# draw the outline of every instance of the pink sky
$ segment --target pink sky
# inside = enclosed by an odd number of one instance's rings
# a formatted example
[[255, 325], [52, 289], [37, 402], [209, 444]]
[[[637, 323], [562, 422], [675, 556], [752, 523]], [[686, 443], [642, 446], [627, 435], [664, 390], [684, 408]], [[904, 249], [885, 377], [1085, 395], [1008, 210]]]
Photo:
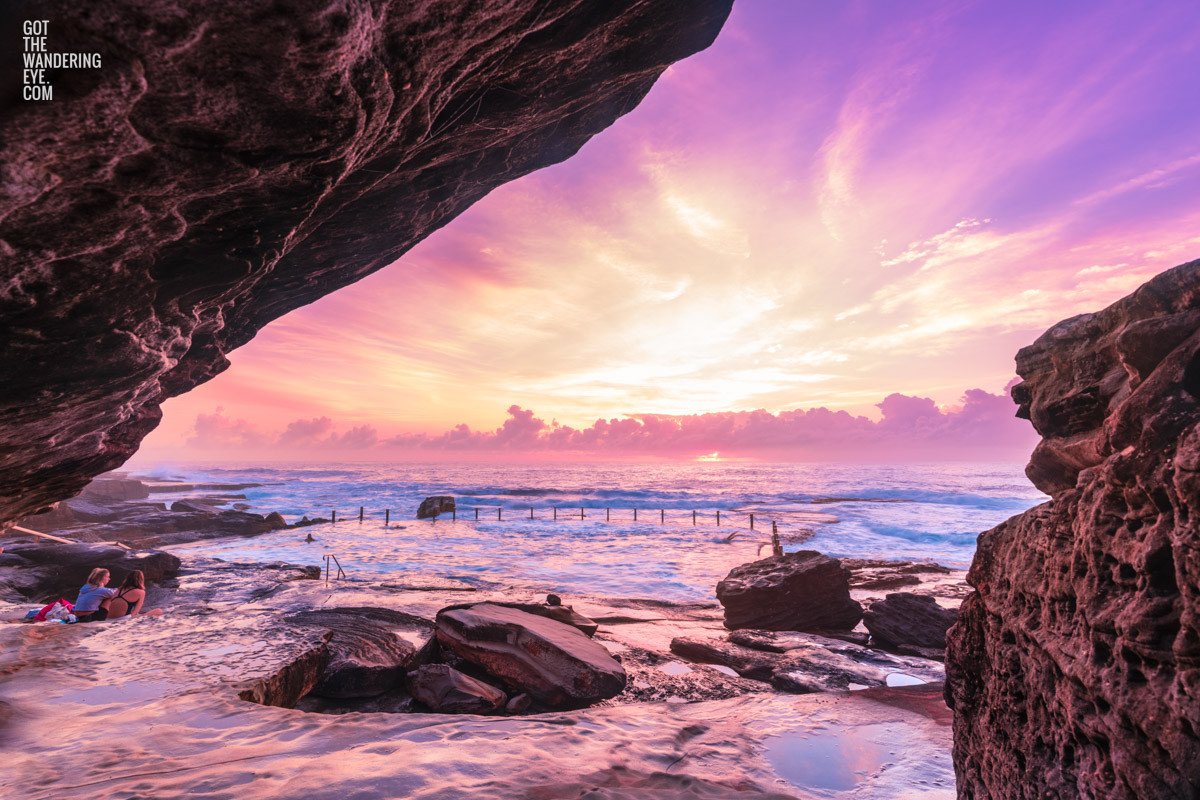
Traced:
[[[763, 457], [978, 455], [1003, 451], [1021, 459], [1032, 446], [1027, 424], [1009, 419], [1011, 403], [992, 400], [1013, 377], [1013, 354], [1055, 321], [1111, 303], [1162, 270], [1200, 255], [1200, 9], [1194, 2], [924, 3], [742, 1], [712, 48], [671, 68], [641, 105], [564, 163], [501, 187], [394, 265], [272, 324], [233, 356], [229, 372], [164, 406], [164, 423], [143, 446], [147, 457], [306, 451], [330, 455], [438, 450], [438, 438], [462, 425], [490, 435], [456, 451], [577, 452], [688, 457], [712, 451]], [[546, 421], [520, 448], [493, 431]], [[850, 412], [805, 421], [814, 407]]]

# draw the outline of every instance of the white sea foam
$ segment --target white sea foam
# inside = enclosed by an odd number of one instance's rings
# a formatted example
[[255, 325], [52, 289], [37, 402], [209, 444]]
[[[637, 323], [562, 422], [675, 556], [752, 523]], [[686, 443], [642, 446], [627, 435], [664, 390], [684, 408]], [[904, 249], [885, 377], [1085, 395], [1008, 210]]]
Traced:
[[[933, 560], [956, 568], [969, 565], [979, 533], [1044, 499], [1024, 478], [1020, 464], [857, 465], [849, 464], [583, 464], [457, 464], [176, 467], [176, 477], [193, 481], [265, 483], [243, 493], [258, 513], [277, 510], [293, 521], [302, 515], [328, 517], [336, 509], [340, 522], [297, 531], [286, 530], [247, 540], [198, 543], [189, 547], [225, 559], [318, 563], [325, 552], [334, 553], [355, 579], [380, 581], [414, 570], [489, 585], [512, 585], [546, 590], [682, 601], [712, 600], [715, 583], [732, 567], [764, 554], [774, 521], [789, 551], [805, 547], [844, 557]], [[457, 520], [416, 521], [413, 514], [423, 497], [443, 494], [458, 497]], [[384, 509], [391, 509], [391, 528], [382, 527]], [[302, 542], [306, 531], [317, 537], [315, 545]], [[359, 506], [366, 508], [364, 523], [358, 523]]]

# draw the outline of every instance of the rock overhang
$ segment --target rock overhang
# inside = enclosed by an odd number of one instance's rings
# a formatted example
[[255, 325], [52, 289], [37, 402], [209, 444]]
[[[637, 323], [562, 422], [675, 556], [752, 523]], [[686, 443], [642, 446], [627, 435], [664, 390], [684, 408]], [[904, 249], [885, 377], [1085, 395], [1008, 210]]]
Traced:
[[0, 250], [3, 260], [0, 318], [6, 338], [0, 361], [5, 377], [0, 406], [0, 525], [77, 494], [91, 477], [123, 464], [159, 421], [161, 404], [227, 369], [227, 356], [271, 320], [381, 269], [498, 185], [571, 156], [593, 135], [636, 106], [665, 68], [713, 42], [733, 0], [592, 0], [346, 4], [335, 0], [263, 5], [216, 0], [97, 0], [83, 9], [61, 5], [8, 7], [2, 27], [11, 27], [17, 15], [45, 11], [53, 49], [101, 53], [100, 70], [66, 70], [57, 78], [54, 103], [0, 104]]

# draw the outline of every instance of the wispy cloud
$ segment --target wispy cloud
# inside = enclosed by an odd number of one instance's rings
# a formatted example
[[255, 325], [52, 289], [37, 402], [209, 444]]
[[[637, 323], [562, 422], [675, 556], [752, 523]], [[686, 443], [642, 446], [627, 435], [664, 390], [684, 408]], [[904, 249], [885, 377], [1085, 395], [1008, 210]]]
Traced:
[[500, 188], [388, 269], [274, 323], [232, 357], [233, 369], [166, 406], [164, 424], [149, 444], [184, 441], [196, 418], [218, 406], [256, 430], [273, 430], [278, 420], [330, 420], [387, 431], [490, 430], [496, 408], [549, 408], [576, 430], [632, 412], [674, 419], [723, 412], [829, 407], [874, 419], [878, 399], [892, 391], [957, 404], [963, 386], [999, 386], [1010, 377], [1014, 352], [1061, 318], [1104, 307], [1166, 267], [1200, 256], [1199, 71], [1200, 5], [1159, 4], [1154, 13], [1118, 0], [1061, 4], [1032, 2], [953, 4], [922, 0], [863, 11], [858, 4], [756, 0], [736, 5], [727, 29], [712, 48], [670, 69], [642, 105], [565, 163]]

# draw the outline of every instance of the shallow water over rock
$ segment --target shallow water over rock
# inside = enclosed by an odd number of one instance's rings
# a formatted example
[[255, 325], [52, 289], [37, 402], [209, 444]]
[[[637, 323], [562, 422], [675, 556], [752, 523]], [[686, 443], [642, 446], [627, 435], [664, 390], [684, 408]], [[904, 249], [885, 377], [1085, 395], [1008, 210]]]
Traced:
[[[308, 798], [552, 798], [581, 796], [620, 798], [729, 797], [910, 797], [916, 780], [928, 781], [920, 797], [952, 797], [948, 749], [950, 735], [939, 685], [799, 697], [773, 693], [769, 686], [668, 657], [659, 646], [680, 631], [712, 636], [722, 632], [719, 610], [705, 606], [671, 606], [575, 597], [563, 599], [601, 623], [595, 639], [623, 660], [631, 684], [623, 695], [586, 710], [502, 717], [379, 712], [403, 707], [322, 715], [244, 701], [248, 693], [294, 692], [317, 678], [306, 657], [325, 646], [322, 630], [289, 624], [285, 618], [304, 608], [387, 606], [426, 618], [463, 597], [452, 591], [398, 592], [352, 584], [290, 579], [290, 571], [195, 560], [186, 562], [176, 589], [153, 588], [152, 601], [176, 600], [164, 616], [87, 625], [0, 624], [0, 698], [11, 710], [0, 734], [7, 754], [0, 789], [5, 798], [117, 797]], [[891, 736], [906, 741], [903, 750], [865, 764], [854, 752], [876, 752]], [[844, 754], [818, 771], [789, 766], [821, 758], [822, 747]], [[3, 604], [0, 616], [12, 619], [22, 608]], [[500, 594], [481, 590], [479, 600], [500, 600]]]

